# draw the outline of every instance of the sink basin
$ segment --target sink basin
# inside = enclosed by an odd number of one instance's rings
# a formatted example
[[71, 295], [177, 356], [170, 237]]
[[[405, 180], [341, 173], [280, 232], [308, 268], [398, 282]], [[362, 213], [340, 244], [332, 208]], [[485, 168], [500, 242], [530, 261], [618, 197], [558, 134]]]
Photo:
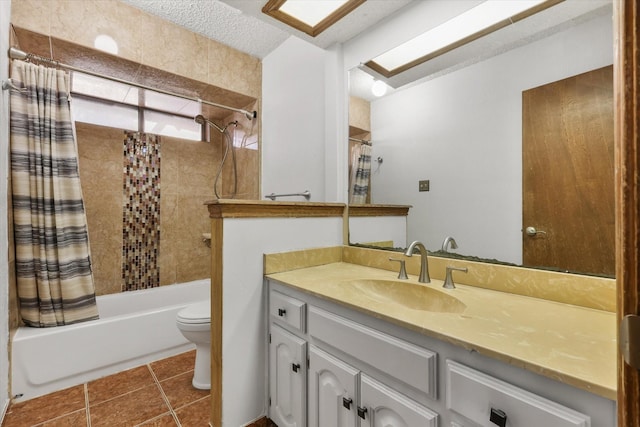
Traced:
[[416, 310], [435, 312], [452, 313], [461, 313], [466, 309], [466, 305], [455, 297], [441, 291], [415, 283], [396, 280], [359, 279], [341, 282], [341, 286], [345, 287], [349, 287], [354, 291], [359, 293], [364, 298], [381, 303], [399, 305], [405, 308]]

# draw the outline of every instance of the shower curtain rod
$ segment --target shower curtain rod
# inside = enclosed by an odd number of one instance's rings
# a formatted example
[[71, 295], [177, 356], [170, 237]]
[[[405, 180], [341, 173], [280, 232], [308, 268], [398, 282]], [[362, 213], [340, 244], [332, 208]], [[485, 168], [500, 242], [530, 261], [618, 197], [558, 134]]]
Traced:
[[349, 137], [349, 140], [352, 141], [357, 142], [370, 146], [372, 146], [372, 142], [369, 140], [359, 139], [357, 138]]
[[250, 112], [246, 110], [228, 106], [200, 99], [187, 96], [129, 81], [79, 68], [37, 55], [25, 52], [16, 48], [12, 47], [9, 50], [9, 58], [21, 60], [34, 60], [47, 63], [57, 67], [90, 75], [95, 77], [107, 79], [112, 81], [137, 87], [143, 89], [153, 91], [167, 95], [198, 102], [212, 106], [244, 114], [247, 119], [251, 120], [257, 117], [257, 111]]

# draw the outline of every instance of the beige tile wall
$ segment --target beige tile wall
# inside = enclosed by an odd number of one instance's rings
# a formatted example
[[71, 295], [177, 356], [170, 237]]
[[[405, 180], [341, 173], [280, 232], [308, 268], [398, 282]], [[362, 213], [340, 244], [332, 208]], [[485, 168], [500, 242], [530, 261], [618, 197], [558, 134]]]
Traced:
[[[202, 234], [210, 232], [210, 222], [204, 202], [212, 199], [214, 175], [220, 158], [220, 135], [212, 143], [188, 141], [169, 137], [161, 137], [160, 198], [160, 284], [164, 285], [206, 278], [210, 276], [210, 249], [202, 240]], [[97, 295], [121, 292], [121, 287], [123, 212], [123, 146], [124, 134], [122, 130], [81, 123], [77, 123], [77, 127], [80, 173], [86, 209]]]
[[187, 141], [176, 138], [161, 137], [161, 173], [160, 182], [161, 190], [160, 279], [161, 285], [183, 282], [210, 277], [210, 248], [203, 242], [202, 233], [210, 233], [210, 221], [205, 202], [213, 198], [213, 182], [221, 154], [220, 146], [220, 134], [216, 134], [211, 143]]
[[12, 25], [68, 41], [92, 49], [95, 37], [103, 33], [113, 38], [119, 46], [119, 57], [250, 96], [258, 99], [261, 95], [261, 60], [173, 24], [116, 0], [12, 0]]
[[349, 125], [357, 128], [363, 131], [371, 131], [370, 116], [370, 103], [362, 98], [351, 96], [349, 99]]
[[78, 123], [77, 128], [80, 176], [87, 218], [92, 259], [97, 295], [121, 292], [121, 279], [123, 212], [122, 204], [123, 192], [123, 131], [109, 128]]
[[[221, 122], [225, 124], [235, 121], [239, 122], [237, 126], [230, 126], [228, 129], [232, 139], [236, 158], [237, 176], [237, 190], [234, 199], [255, 200], [259, 198], [260, 154], [258, 148], [259, 120], [254, 120], [250, 123], [242, 114], [234, 113]], [[223, 170], [222, 181], [222, 192], [223, 198], [230, 198], [233, 193], [233, 175], [232, 160], [230, 157], [225, 163]], [[248, 111], [258, 110], [257, 103], [244, 108]], [[250, 171], [254, 171], [254, 173], [247, 173]]]
[[[35, 32], [25, 44], [32, 53], [51, 56], [50, 36], [92, 49], [95, 37], [100, 34], [109, 35], [118, 43], [121, 58], [242, 94], [258, 100], [246, 108], [250, 110], [259, 109], [262, 87], [261, 60], [189, 31], [116, 0], [12, 0], [12, 25]], [[202, 241], [202, 233], [209, 232], [209, 220], [203, 202], [213, 198], [213, 179], [220, 157], [221, 137], [218, 133], [211, 143], [196, 143], [162, 137], [161, 204], [161, 285], [209, 277], [210, 250]], [[87, 212], [97, 295], [120, 292], [122, 232], [122, 130], [78, 124], [78, 137], [80, 156], [80, 170]], [[237, 147], [236, 151], [238, 159], [239, 187], [237, 198], [256, 199], [259, 195], [259, 151]], [[10, 321], [13, 326], [19, 323], [15, 286], [12, 284]], [[223, 194], [229, 194], [229, 170], [223, 172]], [[257, 143], [260, 128], [257, 123], [249, 140]], [[15, 261], [12, 254], [9, 267], [14, 281]], [[251, 124], [240, 116], [238, 120], [244, 129]], [[235, 115], [230, 115], [227, 122], [236, 119]]]

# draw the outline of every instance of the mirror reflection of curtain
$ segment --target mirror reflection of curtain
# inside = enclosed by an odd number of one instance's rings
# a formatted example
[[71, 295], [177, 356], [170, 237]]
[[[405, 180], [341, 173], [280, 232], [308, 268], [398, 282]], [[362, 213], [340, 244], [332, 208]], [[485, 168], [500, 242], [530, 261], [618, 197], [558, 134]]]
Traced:
[[14, 85], [23, 89], [11, 91], [10, 140], [12, 197], [16, 260], [16, 273], [21, 316], [26, 325], [36, 327], [60, 326], [98, 318], [91, 262], [86, 218], [78, 170], [78, 157], [74, 126], [71, 117], [68, 93], [68, 76], [62, 71], [17, 60], [13, 60], [11, 78]]
[[351, 152], [351, 167], [349, 191], [350, 198], [349, 203], [352, 204], [364, 204], [368, 202], [367, 198], [369, 191], [371, 164], [371, 147], [366, 144], [362, 143], [355, 146]]

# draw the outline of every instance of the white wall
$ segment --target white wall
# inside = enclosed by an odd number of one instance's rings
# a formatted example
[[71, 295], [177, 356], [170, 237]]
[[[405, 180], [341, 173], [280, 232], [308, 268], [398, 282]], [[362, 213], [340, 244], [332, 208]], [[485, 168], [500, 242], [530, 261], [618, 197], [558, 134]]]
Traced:
[[[274, 193], [297, 193], [309, 189], [312, 201], [326, 201], [325, 196], [325, 121], [325, 63], [327, 52], [295, 37], [291, 37], [263, 59], [262, 144], [262, 195]], [[285, 198], [284, 201], [300, 201], [304, 198]]]
[[[372, 157], [384, 157], [384, 162], [372, 176], [372, 198], [375, 203], [413, 204], [408, 221], [408, 240], [422, 240], [429, 249], [437, 250], [446, 236], [454, 236], [460, 247], [459, 252], [520, 263], [522, 258], [521, 121], [521, 91], [611, 64], [613, 60], [612, 16], [601, 16], [572, 29], [385, 97], [371, 103], [372, 133], [375, 137]], [[431, 188], [429, 192], [418, 193], [418, 181], [422, 179], [430, 179]]]
[[348, 91], [348, 80], [344, 70], [342, 45], [335, 45], [326, 51], [325, 68], [325, 201], [347, 203], [348, 197], [348, 99], [346, 95]]
[[360, 217], [356, 216], [349, 216], [349, 242], [365, 244], [373, 242], [392, 241], [394, 247], [399, 247], [404, 248], [408, 246], [407, 241], [407, 216], [382, 216], [378, 217], [364, 216]]
[[[9, 317], [8, 308], [8, 286], [9, 280], [8, 269], [7, 202], [7, 193], [9, 129], [9, 91], [2, 91], [0, 106], [0, 240], [0, 420], [2, 419], [9, 397], [8, 383], [9, 377], [8, 324]], [[9, 28], [11, 5], [11, 1], [0, 1], [0, 80], [4, 82], [8, 79], [8, 63], [7, 52], [9, 48]]]
[[233, 219], [226, 218], [223, 227], [224, 242], [223, 251], [223, 412], [223, 427], [239, 427], [267, 414], [267, 327], [264, 306], [266, 298], [263, 282], [262, 254], [318, 247], [342, 245], [342, 218], [265, 218]]

